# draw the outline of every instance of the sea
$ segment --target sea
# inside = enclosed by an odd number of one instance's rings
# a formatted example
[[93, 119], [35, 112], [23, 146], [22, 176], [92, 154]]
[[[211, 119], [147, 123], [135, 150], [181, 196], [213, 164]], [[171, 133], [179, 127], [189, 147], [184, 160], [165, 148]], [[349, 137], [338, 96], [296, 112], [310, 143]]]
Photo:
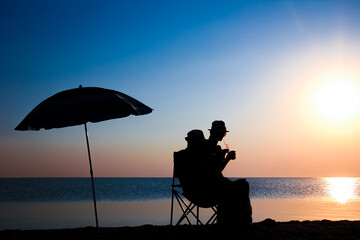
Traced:
[[[13, 229], [51, 229], [95, 226], [95, 216], [92, 190], [90, 178], [0, 178], [0, 230]], [[270, 218], [277, 221], [308, 220], [360, 220], [360, 178], [246, 178], [250, 185], [250, 196], [253, 212], [253, 221], [258, 222]], [[95, 178], [95, 188], [99, 226], [104, 227], [136, 226], [148, 224], [157, 225], [166, 225], [170, 224], [172, 178]], [[179, 218], [182, 213], [176, 201], [174, 207], [174, 219]], [[202, 209], [201, 216], [205, 219], [213, 213], [208, 209]], [[235, 181], [238, 178], [230, 178]]]

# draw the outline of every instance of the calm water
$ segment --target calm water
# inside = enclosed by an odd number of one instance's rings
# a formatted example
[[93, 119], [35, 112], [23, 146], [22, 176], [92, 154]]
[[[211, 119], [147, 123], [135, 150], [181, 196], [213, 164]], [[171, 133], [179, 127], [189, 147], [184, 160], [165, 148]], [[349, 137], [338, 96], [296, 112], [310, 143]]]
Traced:
[[[78, 227], [94, 225], [94, 215], [92, 201], [91, 183], [89, 178], [20, 178], [14, 179], [0, 178], [0, 229], [25, 229], [48, 228]], [[297, 220], [346, 219], [353, 220], [360, 219], [360, 178], [248, 178], [251, 188], [251, 199], [254, 211], [253, 216], [255, 222], [270, 218], [280, 221]], [[96, 178], [95, 182], [100, 226], [117, 226], [149, 224], [169, 224], [171, 191], [170, 193], [171, 178]]]
[[[92, 200], [92, 196], [91, 183], [89, 178], [0, 178], [0, 202], [13, 202], [17, 201], [26, 202], [43, 202], [66, 201], [81, 201]], [[170, 188], [172, 178], [95, 178], [95, 183], [97, 200], [102, 201], [122, 201], [162, 199], [171, 197]], [[248, 178], [251, 188], [251, 198], [269, 199], [270, 198], [297, 198], [320, 197], [325, 197], [329, 195], [329, 189], [331, 182], [324, 178]], [[360, 197], [360, 179], [353, 179], [353, 185], [352, 189], [354, 197]]]

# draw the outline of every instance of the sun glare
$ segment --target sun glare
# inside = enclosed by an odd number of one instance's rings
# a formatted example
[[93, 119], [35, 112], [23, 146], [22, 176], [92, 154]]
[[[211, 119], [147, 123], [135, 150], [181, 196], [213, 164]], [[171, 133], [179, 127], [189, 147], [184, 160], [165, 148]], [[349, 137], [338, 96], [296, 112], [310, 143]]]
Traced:
[[328, 79], [318, 86], [314, 93], [313, 106], [315, 113], [325, 120], [334, 123], [343, 123], [353, 119], [357, 115], [360, 113], [360, 86], [359, 82], [343, 77], [344, 78], [338, 77], [336, 78]]
[[354, 197], [355, 193], [355, 188], [356, 178], [325, 178], [326, 181], [328, 185], [328, 192], [331, 196], [333, 199], [342, 204], [344, 204], [349, 200]]

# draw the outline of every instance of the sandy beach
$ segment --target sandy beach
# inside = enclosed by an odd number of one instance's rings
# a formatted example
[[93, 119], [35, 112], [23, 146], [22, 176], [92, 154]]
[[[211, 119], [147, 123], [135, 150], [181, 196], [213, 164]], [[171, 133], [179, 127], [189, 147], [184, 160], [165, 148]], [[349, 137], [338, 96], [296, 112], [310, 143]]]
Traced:
[[258, 223], [254, 223], [249, 227], [244, 230], [238, 228], [234, 229], [224, 229], [216, 225], [206, 226], [190, 226], [186, 225], [176, 226], [163, 225], [165, 226], [146, 225], [134, 227], [101, 228], [97, 229], [93, 227], [66, 229], [42, 230], [10, 230], [0, 231], [0, 238], [5, 239], [97, 239], [191, 239], [265, 239], [269, 240], [274, 239], [315, 239], [319, 240], [336, 239], [360, 239], [360, 221], [304, 221], [276, 222], [270, 219]]

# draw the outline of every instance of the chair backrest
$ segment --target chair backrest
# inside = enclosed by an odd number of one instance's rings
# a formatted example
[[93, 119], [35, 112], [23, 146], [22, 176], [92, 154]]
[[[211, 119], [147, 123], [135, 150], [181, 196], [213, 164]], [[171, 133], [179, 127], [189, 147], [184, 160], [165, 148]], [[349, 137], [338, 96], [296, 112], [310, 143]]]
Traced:
[[208, 208], [217, 205], [217, 199], [216, 195], [212, 181], [208, 181], [202, 172], [204, 167], [206, 166], [202, 166], [200, 159], [199, 159], [186, 150], [182, 150], [178, 152], [174, 152], [174, 168], [173, 185], [176, 177], [179, 181], [183, 191], [183, 195], [192, 202], [200, 207]]
[[182, 168], [184, 168], [184, 163], [180, 161], [182, 161], [182, 159], [186, 159], [186, 156], [187, 154], [185, 150], [180, 150], [182, 151], [174, 152], [173, 162], [174, 160], [174, 177], [179, 179], [180, 178], [183, 176], [181, 175], [186, 171]]

